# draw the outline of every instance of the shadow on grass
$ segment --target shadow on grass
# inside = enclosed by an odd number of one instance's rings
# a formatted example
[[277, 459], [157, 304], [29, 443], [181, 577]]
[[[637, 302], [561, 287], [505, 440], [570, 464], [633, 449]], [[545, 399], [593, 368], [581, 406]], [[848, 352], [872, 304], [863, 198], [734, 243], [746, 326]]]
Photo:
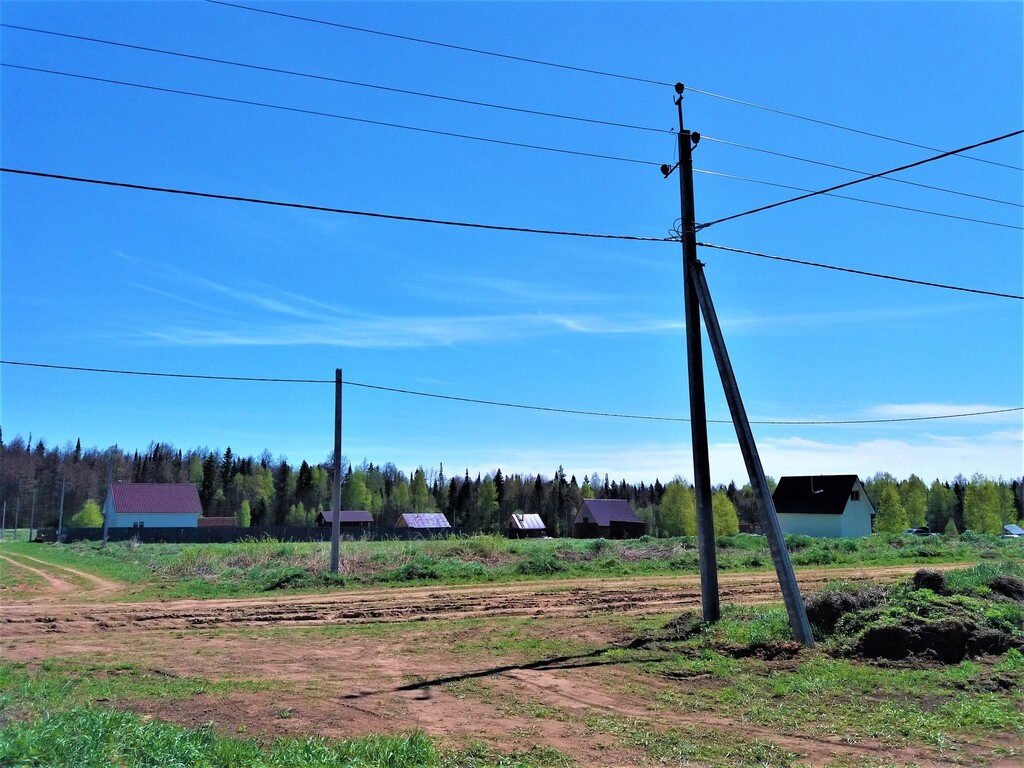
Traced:
[[431, 688], [448, 684], [500, 675], [508, 672], [526, 670], [562, 670], [614, 665], [642, 661], [654, 661], [660, 658], [660, 654], [638, 658], [600, 658], [611, 652], [637, 649], [638, 640], [626, 645], [618, 645], [594, 650], [583, 654], [559, 656], [524, 663], [503, 665], [486, 669], [422, 680], [391, 688], [360, 692], [344, 695], [340, 699], [351, 700], [390, 693], [421, 691], [425, 694], [420, 698], [429, 698]]

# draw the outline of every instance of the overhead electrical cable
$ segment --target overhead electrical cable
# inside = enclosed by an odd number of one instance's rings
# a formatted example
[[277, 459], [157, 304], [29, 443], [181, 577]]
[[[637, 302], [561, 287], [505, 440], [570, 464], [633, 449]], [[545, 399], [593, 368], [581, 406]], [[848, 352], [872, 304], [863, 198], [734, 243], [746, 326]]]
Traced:
[[0, 167], [0, 172], [65, 181], [193, 197], [271, 206], [400, 221], [488, 230], [574, 237], [649, 242], [673, 242], [672, 238], [564, 231], [437, 219], [348, 209], [299, 203], [204, 192], [104, 180], [4, 167]]
[[[867, 176], [871, 173], [827, 162], [812, 159], [731, 141], [713, 137], [701, 133], [701, 141], [708, 141], [742, 149], [806, 163]], [[887, 176], [882, 178], [887, 181], [969, 198], [1011, 206], [1024, 209], [1024, 203], [1014, 202], [921, 183], [893, 177]]]
[[[673, 243], [678, 242], [678, 236], [668, 237], [654, 237], [553, 230], [436, 219], [338, 208], [291, 202], [153, 186], [20, 169], [0, 167], [0, 172], [32, 177], [88, 184], [201, 198], [338, 214], [360, 216], [390, 220], [488, 230], [534, 234], [644, 242]], [[942, 288], [1016, 298], [1022, 297], [921, 281], [913, 281], [881, 274], [863, 273], [867, 275]], [[806, 265], [832, 269], [845, 269], [806, 261]], [[724, 247], [698, 243], [707, 247]], [[778, 260], [797, 261], [779, 258]]]
[[[946, 213], [855, 197], [831, 193], [824, 193], [828, 197], [900, 210], [936, 216], [958, 220], [1017, 230], [1024, 230], [1024, 227], [1020, 226]], [[796, 186], [745, 177], [724, 173], [693, 168], [694, 172], [723, 178], [799, 191], [812, 192], [813, 190]]]
[[90, 42], [206, 62], [226, 65], [254, 70], [394, 93], [531, 115], [648, 132], [673, 134], [672, 129], [663, 129], [613, 121], [544, 111], [442, 95], [304, 72], [156, 48], [36, 28], [0, 23], [0, 27]]
[[392, 128], [428, 134], [555, 153], [650, 166], [660, 167], [660, 163], [656, 162], [569, 149], [545, 146], [426, 128], [308, 109], [182, 90], [48, 69], [3, 63], [3, 67], [67, 77], [170, 94], [181, 95], [229, 103], [239, 104], [348, 121], [358, 123]]
[[[877, 133], [854, 128], [836, 123], [806, 116], [727, 96], [687, 86], [688, 90], [707, 96], [778, 114], [792, 118], [857, 134], [930, 151], [941, 152], [939, 148], [903, 140]], [[960, 155], [965, 159], [1024, 172], [1024, 167], [1017, 166], [968, 155]]]
[[675, 84], [661, 81], [587, 68], [562, 64], [514, 55], [387, 32], [309, 17], [219, 0], [206, 0], [210, 3], [263, 14], [384, 37], [503, 59], [545, 66], [582, 73], [598, 75], [612, 78], [661, 86], [671, 86]]
[[[442, 394], [352, 381], [342, 381], [342, 385], [399, 394], [475, 404], [517, 409], [597, 417], [670, 422], [690, 422], [690, 418], [594, 411], [515, 403]], [[307, 379], [187, 374], [87, 367], [0, 360], [0, 364], [54, 370], [163, 378], [260, 383], [305, 384], [336, 385], [335, 379]], [[802, 426], [873, 424], [929, 421], [992, 415], [1024, 411], [1024, 406], [972, 412], [912, 417], [898, 417], [878, 419], [812, 420], [751, 420], [750, 424]], [[709, 423], [732, 424], [732, 420], [708, 419]]]
[[[302, 16], [221, 0], [206, 0], [207, 3], [325, 26], [481, 55], [622, 80], [674, 88], [675, 83], [537, 59], [388, 32], [310, 17]], [[706, 96], [861, 135], [926, 150], [938, 152], [943, 151], [937, 148], [847, 126], [727, 96], [710, 91], [687, 86], [687, 90]], [[958, 155], [966, 159], [1024, 172], [1024, 168], [968, 155]]]
[[968, 150], [987, 145], [1023, 134], [1024, 130], [1016, 131], [943, 153], [858, 179], [785, 200], [770, 204], [701, 224], [696, 227], [698, 231], [710, 226], [771, 209], [816, 196], [825, 194], [861, 183], [959, 154]]
[[896, 276], [786, 257], [771, 255], [755, 251], [701, 242], [696, 242], [698, 246], [708, 248], [749, 255], [772, 260], [826, 269], [846, 273], [870, 277], [962, 292], [1019, 300], [1024, 300], [1024, 296], [1012, 294], [965, 287]]

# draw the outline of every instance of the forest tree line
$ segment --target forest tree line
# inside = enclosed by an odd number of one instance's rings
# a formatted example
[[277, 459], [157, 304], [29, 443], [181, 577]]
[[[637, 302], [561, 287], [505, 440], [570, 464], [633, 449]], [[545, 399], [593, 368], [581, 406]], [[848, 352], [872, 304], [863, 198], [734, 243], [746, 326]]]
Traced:
[[[64, 525], [95, 525], [106, 493], [108, 471], [115, 482], [190, 483], [197, 487], [204, 516], [232, 516], [240, 526], [315, 525], [319, 512], [332, 507], [333, 456], [314, 466], [303, 460], [298, 467], [265, 451], [258, 457], [239, 457], [230, 450], [199, 448], [183, 451], [164, 443], [152, 442], [144, 452], [81, 447], [81, 441], [59, 447], [17, 436], [5, 444], [0, 433], [0, 501], [6, 504], [6, 525], [45, 527], [57, 526], [63, 492]], [[442, 512], [456, 529], [469, 533], [497, 533], [513, 513], [540, 514], [551, 536], [571, 535], [573, 517], [585, 498], [623, 499], [630, 503], [653, 536], [695, 535], [696, 509], [693, 487], [683, 480], [630, 483], [594, 473], [579, 480], [558, 467], [551, 476], [506, 474], [499, 468], [492, 474], [446, 473], [442, 463], [437, 469], [418, 467], [406, 473], [392, 463], [355, 465], [342, 458], [342, 508], [370, 510], [379, 528], [389, 528], [404, 512]], [[916, 475], [900, 480], [883, 471], [864, 481], [865, 489], [877, 512], [875, 530], [895, 532], [924, 525], [938, 532], [967, 531], [999, 533], [1003, 524], [1021, 520], [1024, 483], [1021, 479], [996, 480], [981, 475], [928, 484]], [[757, 527], [756, 503], [749, 485], [714, 487], [712, 503], [716, 534], [727, 535]]]

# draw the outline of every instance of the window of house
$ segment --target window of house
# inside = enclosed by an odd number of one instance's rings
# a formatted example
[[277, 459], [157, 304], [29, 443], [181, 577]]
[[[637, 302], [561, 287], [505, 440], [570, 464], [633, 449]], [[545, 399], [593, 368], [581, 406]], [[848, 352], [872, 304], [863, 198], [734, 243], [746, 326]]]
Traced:
[[144, 526], [144, 522], [134, 522], [132, 527], [137, 529], [138, 528], [143, 528]]
[[853, 501], [858, 501], [859, 499], [859, 491], [855, 490], [851, 491], [850, 498]]

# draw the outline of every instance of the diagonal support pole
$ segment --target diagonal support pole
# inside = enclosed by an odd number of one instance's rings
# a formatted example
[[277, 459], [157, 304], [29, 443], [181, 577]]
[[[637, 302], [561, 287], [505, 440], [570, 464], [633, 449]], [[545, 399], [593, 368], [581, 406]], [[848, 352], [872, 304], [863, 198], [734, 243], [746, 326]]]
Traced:
[[696, 293], [733, 421], [750, 482], [753, 489], [762, 526], [768, 541], [794, 638], [807, 647], [814, 647], [812, 633], [772, 498], [757, 449], [706, 280], [701, 262], [695, 259], [688, 263], [689, 279]]

